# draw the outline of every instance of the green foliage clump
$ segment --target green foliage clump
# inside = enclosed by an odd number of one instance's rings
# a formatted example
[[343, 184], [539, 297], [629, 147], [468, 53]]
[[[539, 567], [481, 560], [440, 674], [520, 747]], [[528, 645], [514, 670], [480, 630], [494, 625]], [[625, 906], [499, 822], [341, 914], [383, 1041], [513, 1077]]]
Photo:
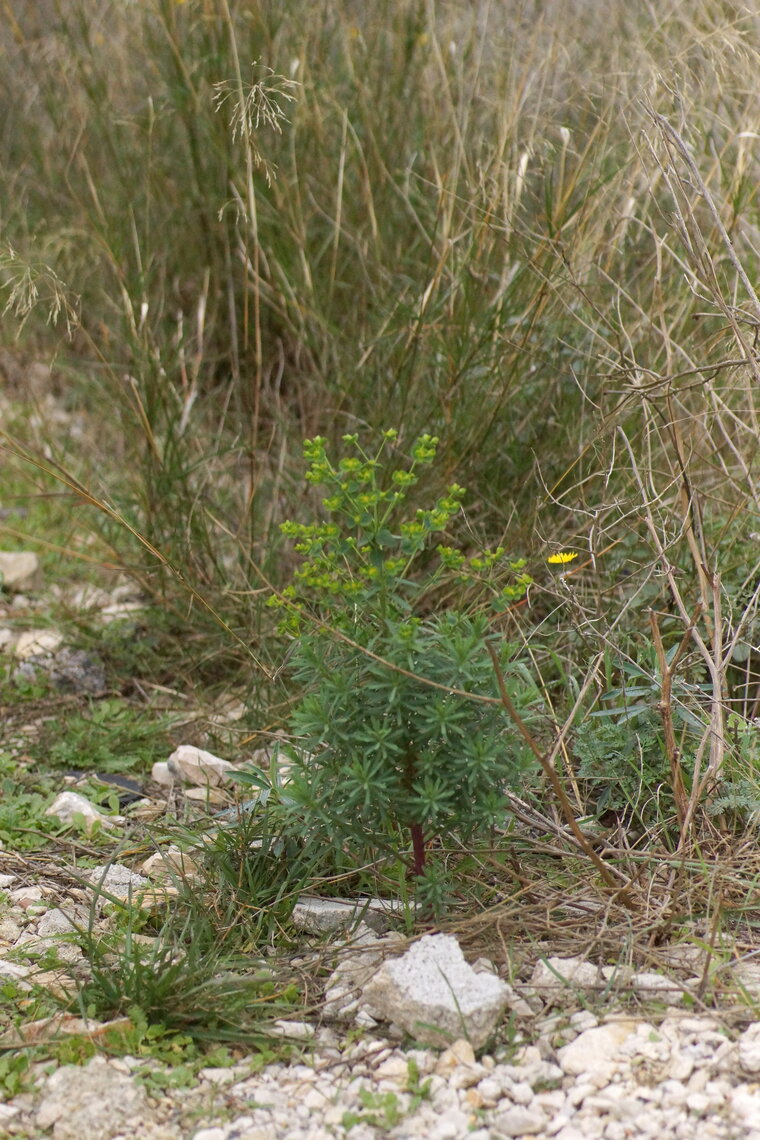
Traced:
[[157, 718], [148, 711], [117, 698], [89, 702], [86, 707], [50, 722], [44, 737], [45, 757], [51, 767], [79, 769], [85, 756], [90, 769], [107, 772], [135, 771], [149, 769], [152, 763], [166, 754], [168, 747], [168, 719]]
[[[665, 743], [659, 705], [662, 692], [662, 675], [654, 648], [649, 646], [641, 652], [638, 661], [624, 660], [620, 668], [620, 684], [601, 695], [606, 706], [592, 713], [575, 733], [575, 752], [580, 761], [576, 775], [585, 780], [599, 812], [611, 811], [644, 826], [674, 818], [676, 813], [673, 791], [671, 766]], [[678, 740], [680, 770], [688, 785], [691, 781], [695, 755], [706, 726], [705, 703], [710, 699], [710, 685], [676, 676], [672, 681], [672, 716]], [[679, 646], [674, 646], [664, 655], [669, 666], [674, 660]]]
[[577, 772], [579, 778], [587, 782], [599, 813], [611, 811], [645, 823], [662, 814], [671, 815], [674, 809], [670, 784], [668, 761], [658, 728], [656, 712], [651, 711], [638, 717], [634, 721], [590, 720], [578, 728], [575, 738], [575, 752], [580, 761]]
[[50, 788], [47, 781], [36, 781], [21, 769], [16, 760], [6, 753], [0, 752], [0, 847], [7, 845], [12, 851], [35, 850], [44, 845], [47, 835], [52, 835], [60, 830], [60, 821], [44, 814], [50, 802]]
[[725, 723], [726, 737], [729, 747], [717, 785], [711, 789], [706, 805], [707, 812], [712, 818], [720, 817], [723, 823], [744, 829], [749, 822], [756, 827], [760, 817], [760, 788], [758, 784], [757, 774], [760, 769], [760, 745], [757, 722], [732, 712], [727, 715]]
[[[434, 462], [438, 439], [424, 434], [413, 443], [408, 463], [394, 462], [387, 455], [397, 436], [389, 430], [375, 455], [366, 455], [354, 434], [343, 438], [354, 452], [333, 465], [320, 438], [305, 442], [304, 453], [310, 464], [307, 480], [327, 492], [321, 501], [329, 520], [309, 525], [287, 522], [282, 527], [303, 557], [292, 584], [273, 602], [283, 610], [282, 630], [295, 638], [293, 676], [306, 692], [292, 717], [292, 727], [298, 740], [287, 790], [290, 813], [363, 863], [387, 854], [403, 857], [410, 836], [413, 855], [407, 864], [417, 877], [418, 892], [431, 907], [441, 906], [445, 892], [439, 869], [427, 862], [427, 844], [436, 837], [469, 842], [483, 834], [504, 815], [503, 787], [516, 781], [525, 758], [501, 707], [494, 668], [487, 644], [490, 638], [518, 705], [535, 699], [536, 692], [521, 674], [510, 673], [514, 649], [493, 633], [484, 603], [500, 611], [524, 594], [529, 582], [522, 562], [509, 559], [502, 547], [468, 557], [454, 547], [437, 541], [458, 513], [465, 490], [453, 483], [430, 509], [404, 510], [408, 492], [418, 481], [420, 469]], [[468, 608], [429, 614], [442, 587], [454, 585], [467, 592]]]

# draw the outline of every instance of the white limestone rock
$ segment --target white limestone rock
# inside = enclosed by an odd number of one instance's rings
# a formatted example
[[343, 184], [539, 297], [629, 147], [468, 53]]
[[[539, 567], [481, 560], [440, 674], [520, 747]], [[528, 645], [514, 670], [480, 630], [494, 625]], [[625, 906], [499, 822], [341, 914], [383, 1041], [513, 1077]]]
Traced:
[[577, 1035], [589, 1029], [597, 1027], [599, 1022], [596, 1016], [589, 1010], [580, 1010], [570, 1016], [569, 1023]]
[[721, 978], [729, 982], [733, 981], [740, 989], [745, 990], [753, 997], [757, 998], [760, 994], [760, 963], [753, 961], [741, 961], [728, 963], [720, 973]]
[[140, 870], [145, 875], [155, 879], [170, 879], [179, 876], [186, 878], [198, 878], [200, 874], [198, 863], [186, 853], [181, 851], [177, 846], [172, 844], [166, 850], [156, 851], [142, 863]]
[[0, 957], [0, 981], [12, 981], [21, 989], [28, 991], [32, 989], [31, 985], [24, 981], [31, 971], [30, 967], [9, 961]]
[[435, 1072], [442, 1076], [450, 1076], [458, 1067], [463, 1065], [474, 1068], [477, 1064], [473, 1047], [469, 1041], [463, 1038], [456, 1041], [440, 1055], [435, 1066]]
[[540, 1109], [527, 1106], [513, 1105], [496, 1116], [493, 1121], [492, 1134], [496, 1137], [514, 1137], [537, 1134], [543, 1130], [548, 1122], [547, 1115]]
[[10, 891], [9, 896], [11, 903], [25, 911], [29, 911], [37, 904], [42, 902], [45, 898], [46, 893], [40, 886], [30, 886], [26, 884]]
[[450, 1087], [459, 1090], [469, 1089], [478, 1084], [486, 1074], [485, 1068], [476, 1060], [474, 1050], [470, 1042], [465, 1039], [457, 1040], [447, 1049], [441, 1055], [435, 1069], [437, 1074], [446, 1078]]
[[[504, 983], [505, 987], [507, 1007], [518, 1018], [533, 1018], [536, 1013], [524, 996], [522, 996], [523, 988], [518, 991], [508, 983]], [[540, 1001], [538, 1006], [541, 1007]]]
[[566, 1001], [568, 990], [584, 990], [595, 989], [600, 985], [599, 970], [595, 965], [581, 958], [548, 957], [540, 960], [536, 964], [530, 982], [531, 989], [538, 993], [543, 999], [547, 1006]]
[[204, 786], [196, 786], [186, 789], [183, 793], [184, 798], [193, 802], [202, 804], [208, 808], [214, 806], [222, 806], [229, 803], [229, 797], [218, 787], [211, 787], [209, 784]]
[[574, 1041], [558, 1050], [558, 1061], [564, 1073], [575, 1076], [591, 1072], [607, 1066], [616, 1059], [623, 1044], [631, 1037], [636, 1035], [642, 1022], [627, 1019], [610, 1023], [586, 1030], [577, 1037]]
[[760, 1072], [760, 1023], [756, 1022], [748, 1027], [738, 1039], [738, 1055], [741, 1066], [745, 1072], [753, 1074]]
[[664, 1000], [672, 1004], [677, 1004], [683, 1001], [685, 995], [682, 987], [673, 979], [655, 972], [639, 972], [632, 975], [631, 984], [634, 990], [640, 997]]
[[63, 641], [63, 635], [58, 631], [51, 629], [39, 629], [37, 630], [29, 630], [21, 633], [16, 642], [14, 648], [15, 655], [23, 660], [36, 656], [43, 656], [53, 654], [61, 645]]
[[[755, 1086], [742, 1085], [732, 1090], [729, 1099], [731, 1115], [739, 1121], [744, 1127], [751, 1128], [760, 1122], [760, 1090]], [[752, 1132], [752, 1137], [756, 1136], [758, 1132]]]
[[373, 1074], [375, 1080], [380, 1081], [390, 1081], [405, 1085], [409, 1082], [409, 1066], [404, 1056], [397, 1053], [393, 1053], [378, 1065]]
[[108, 624], [118, 621], [125, 621], [131, 618], [145, 609], [145, 603], [136, 601], [134, 602], [124, 602], [116, 604], [111, 604], [104, 607], [99, 611], [100, 619], [103, 624]]
[[84, 797], [75, 792], [67, 791], [58, 795], [54, 801], [46, 810], [44, 814], [48, 816], [56, 816], [63, 824], [71, 825], [77, 822], [77, 816], [82, 820], [86, 831], [91, 832], [98, 825], [104, 828], [115, 828], [125, 821], [123, 816], [107, 816], [102, 813]]
[[288, 1038], [293, 1040], [310, 1041], [316, 1037], [316, 1028], [313, 1024], [303, 1021], [284, 1019], [278, 1019], [266, 1030], [269, 1036]]
[[39, 560], [36, 554], [28, 551], [14, 552], [0, 551], [0, 586], [9, 592], [20, 593], [37, 589], [41, 584], [41, 572]]
[[363, 987], [375, 973], [384, 959], [389, 946], [403, 944], [404, 940], [401, 936], [392, 934], [381, 938], [364, 923], [360, 923], [350, 940], [342, 949], [342, 956], [326, 983], [323, 1013], [326, 1018], [338, 1021], [357, 1020], [366, 1026], [375, 1023], [375, 1019], [360, 1005]]
[[22, 932], [22, 927], [8, 914], [3, 915], [0, 911], [0, 947], [14, 944]]
[[121, 900], [127, 901], [134, 898], [151, 886], [148, 879], [119, 863], [113, 863], [99, 866], [92, 869], [87, 877], [90, 882], [97, 892], [103, 892], [99, 902], [104, 903], [109, 901], [105, 896], [110, 895]]
[[209, 752], [191, 745], [180, 745], [169, 757], [167, 761], [168, 771], [174, 776], [199, 787], [217, 787], [229, 781], [230, 773], [235, 771], [235, 765], [216, 756]]
[[402, 957], [387, 960], [363, 988], [362, 1005], [372, 1017], [393, 1022], [424, 1044], [445, 1047], [451, 1040], [466, 1037], [474, 1048], [481, 1048], [492, 1034], [504, 1012], [507, 998], [506, 985], [498, 978], [489, 974], [476, 974], [466, 961], [455, 937], [443, 934], [425, 935], [410, 947]]
[[151, 773], [151, 777], [154, 782], [162, 786], [168, 787], [172, 787], [176, 781], [176, 777], [170, 769], [167, 761], [157, 761], [152, 766]]

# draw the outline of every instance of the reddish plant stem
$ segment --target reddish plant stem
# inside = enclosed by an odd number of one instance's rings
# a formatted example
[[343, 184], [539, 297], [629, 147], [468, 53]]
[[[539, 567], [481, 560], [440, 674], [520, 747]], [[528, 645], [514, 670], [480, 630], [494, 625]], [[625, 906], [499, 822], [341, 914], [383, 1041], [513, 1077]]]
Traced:
[[413, 850], [413, 873], [415, 877], [421, 877], [424, 873], [426, 858], [426, 854], [423, 829], [419, 823], [415, 823], [410, 826]]
[[[412, 841], [413, 854], [412, 873], [415, 878], [421, 877], [424, 873], [426, 860], [425, 839], [423, 827], [421, 823], [410, 823], [410, 830]], [[411, 746], [407, 745], [405, 757], [405, 771], [404, 782], [408, 791], [412, 792], [416, 775], [416, 762], [417, 758]]]

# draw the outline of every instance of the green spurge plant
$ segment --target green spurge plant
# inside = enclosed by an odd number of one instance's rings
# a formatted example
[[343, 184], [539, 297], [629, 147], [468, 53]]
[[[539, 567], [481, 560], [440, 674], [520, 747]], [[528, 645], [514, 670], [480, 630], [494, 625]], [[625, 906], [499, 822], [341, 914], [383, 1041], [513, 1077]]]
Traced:
[[[464, 489], [453, 483], [430, 509], [411, 510], [404, 505], [423, 468], [434, 462], [438, 440], [426, 434], [416, 439], [406, 461], [393, 459], [397, 433], [387, 430], [375, 455], [365, 453], [356, 435], [343, 436], [352, 453], [333, 465], [322, 438], [306, 441], [307, 480], [327, 492], [321, 500], [328, 520], [310, 524], [284, 522], [282, 529], [303, 559], [290, 586], [271, 603], [283, 608], [282, 630], [295, 638], [293, 675], [305, 692], [291, 720], [298, 743], [287, 789], [288, 812], [363, 864], [385, 855], [403, 858], [426, 905], [438, 910], [445, 894], [444, 876], [428, 858], [427, 844], [436, 837], [466, 842], [483, 835], [505, 814], [503, 788], [516, 780], [525, 756], [504, 715], [486, 640], [491, 637], [515, 701], [523, 707], [538, 697], [526, 671], [513, 661], [514, 649], [492, 630], [488, 609], [502, 611], [523, 595], [530, 581], [521, 561], [509, 560], [502, 546], [470, 557], [439, 540], [460, 510]], [[451, 609], [429, 616], [444, 588], [456, 587], [467, 600], [466, 610]]]

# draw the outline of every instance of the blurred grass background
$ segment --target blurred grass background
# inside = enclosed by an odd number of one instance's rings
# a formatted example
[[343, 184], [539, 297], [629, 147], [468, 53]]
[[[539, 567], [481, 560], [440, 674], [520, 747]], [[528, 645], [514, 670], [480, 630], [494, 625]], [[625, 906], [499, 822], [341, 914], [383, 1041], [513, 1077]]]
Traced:
[[[87, 517], [113, 565], [123, 565], [159, 598], [203, 658], [226, 670], [249, 664], [248, 647], [274, 670], [261, 575], [281, 587], [292, 569], [276, 525], [286, 517], [312, 517], [314, 499], [304, 486], [301, 440], [397, 427], [408, 442], [421, 430], [440, 435], [442, 460], [422, 494], [455, 479], [468, 488], [462, 541], [502, 541], [514, 556], [526, 556], [539, 585], [520, 628], [535, 665], [563, 698], [579, 694], [584, 669], [593, 695], [614, 685], [620, 655], [655, 674], [646, 606], [659, 607], [666, 646], [676, 645], [685, 629], [663, 567], [674, 567], [687, 609], [701, 605], [710, 629], [751, 635], [756, 600], [757, 333], [760, 311], [750, 285], [757, 278], [760, 15], [741, 3], [590, 4], [589, 0], [353, 3], [348, 0], [99, 0], [3, 0], [0, 61], [4, 123], [0, 137], [0, 275], [5, 287], [4, 342], [11, 354], [53, 361], [58, 399], [83, 417], [81, 431], [51, 432], [41, 407], [5, 423], [6, 461], [14, 476], [47, 466], [77, 502], [96, 506]], [[546, 555], [562, 545], [583, 554], [572, 595], [543, 569]], [[752, 650], [733, 706], [750, 713], [756, 699]], [[227, 624], [215, 625], [200, 598]]]

